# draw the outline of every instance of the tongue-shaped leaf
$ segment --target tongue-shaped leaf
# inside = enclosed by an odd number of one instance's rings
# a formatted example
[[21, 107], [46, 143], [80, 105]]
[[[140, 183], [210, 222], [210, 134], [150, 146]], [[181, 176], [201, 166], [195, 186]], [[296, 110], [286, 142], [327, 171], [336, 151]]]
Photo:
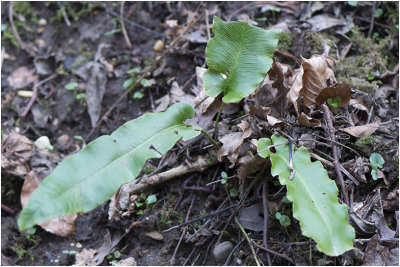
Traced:
[[129, 182], [137, 177], [147, 159], [160, 157], [176, 144], [179, 139], [188, 140], [200, 134], [200, 128], [184, 124], [183, 121], [193, 117], [194, 113], [193, 107], [183, 102], [172, 105], [166, 112], [147, 114], [126, 123], [110, 135], [101, 136], [89, 144], [76, 154], [64, 160], [40, 185], [38, 189], [34, 191], [19, 217], [18, 225], [21, 230], [25, 229], [53, 218], [80, 212], [88, 212], [109, 199], [118, 189], [123, 184]]
[[224, 92], [223, 103], [235, 103], [252, 93], [263, 79], [270, 68], [272, 63], [272, 57], [278, 41], [278, 35], [281, 30], [271, 30], [267, 31], [257, 27], [251, 26], [244, 22], [225, 22], [214, 16], [213, 25], [213, 29], [214, 37], [209, 40], [206, 49], [206, 61], [209, 68], [203, 75], [203, 81], [207, 94], [211, 97], [215, 97]]

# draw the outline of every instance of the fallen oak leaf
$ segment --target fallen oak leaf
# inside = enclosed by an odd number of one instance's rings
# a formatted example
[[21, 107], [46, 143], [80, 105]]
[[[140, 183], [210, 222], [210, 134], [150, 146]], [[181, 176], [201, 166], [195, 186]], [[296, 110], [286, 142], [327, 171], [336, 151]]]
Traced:
[[21, 89], [38, 80], [39, 76], [38, 74], [34, 75], [34, 70], [30, 70], [25, 65], [14, 70], [11, 75], [8, 76], [7, 80], [11, 87], [15, 89]]
[[371, 135], [379, 128], [379, 124], [377, 123], [369, 123], [371, 124], [367, 124], [360, 126], [349, 127], [341, 129], [341, 130], [346, 132], [351, 135], [355, 137], [366, 137]]
[[321, 127], [322, 124], [320, 120], [312, 118], [308, 116], [303, 112], [302, 114], [297, 117], [299, 124], [304, 126], [311, 127], [316, 126]]

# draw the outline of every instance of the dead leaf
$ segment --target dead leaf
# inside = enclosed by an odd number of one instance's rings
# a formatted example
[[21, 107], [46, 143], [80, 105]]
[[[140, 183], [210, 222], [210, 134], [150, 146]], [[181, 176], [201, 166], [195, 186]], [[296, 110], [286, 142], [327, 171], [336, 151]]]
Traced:
[[316, 99], [316, 101], [320, 107], [328, 98], [335, 99], [336, 96], [340, 97], [341, 101], [339, 108], [342, 107], [346, 106], [349, 104], [351, 96], [351, 86], [346, 83], [338, 83], [334, 85], [333, 86], [324, 88], [320, 93]]
[[320, 120], [312, 118], [308, 116], [303, 112], [302, 114], [297, 117], [299, 124], [307, 127], [311, 127], [316, 126], [321, 127], [321, 125], [322, 125]]
[[264, 227], [264, 219], [259, 214], [259, 204], [254, 204], [252, 205], [244, 208], [240, 210], [238, 217], [239, 220], [243, 227], [248, 230], [255, 231], [262, 231]]
[[193, 106], [193, 103], [195, 98], [193, 95], [186, 93], [183, 91], [181, 85], [180, 87], [178, 83], [179, 82], [176, 81], [172, 82], [172, 83], [170, 92], [168, 93], [164, 96], [155, 101], [158, 105], [155, 111], [155, 112], [159, 112], [164, 111], [171, 105], [178, 102], [185, 102]]
[[[76, 217], [77, 219], [77, 214], [71, 214], [71, 215], [55, 218], [41, 224], [39, 224], [42, 228], [51, 233], [61, 236], [65, 237], [74, 234], [76, 229], [75, 222]], [[22, 208], [26, 205], [32, 193], [39, 187], [40, 181], [35, 171], [36, 170], [32, 170], [26, 178], [22, 188], [20, 197]]]
[[237, 173], [239, 178], [240, 183], [243, 184], [246, 178], [250, 175], [255, 173], [261, 169], [264, 165], [267, 159], [262, 158], [257, 155], [258, 154], [254, 155], [251, 151], [248, 151], [248, 152], [245, 156], [240, 158], [238, 161], [240, 167], [237, 169]]
[[28, 173], [31, 170], [30, 163], [32, 152], [35, 146], [28, 138], [12, 131], [9, 135], [3, 135], [1, 162], [1, 166], [4, 171], [11, 174], [24, 178]]
[[335, 18], [325, 14], [321, 14], [313, 17], [307, 20], [307, 21], [311, 26], [312, 24], [312, 31], [317, 32], [331, 28], [337, 26], [341, 26], [346, 24], [346, 20], [342, 18], [340, 19]]
[[377, 123], [376, 123], [365, 124], [367, 125], [357, 126], [340, 129], [355, 137], [364, 137], [369, 136], [375, 132], [379, 127], [379, 124]]
[[278, 92], [275, 98], [275, 106], [278, 110], [281, 117], [285, 116], [287, 105], [288, 100], [286, 96], [289, 90], [289, 77], [293, 74], [290, 65], [282, 64], [274, 60], [274, 62], [271, 68], [268, 73], [270, 79], [274, 81], [272, 85], [273, 87], [278, 89]]
[[14, 88], [15, 89], [21, 89], [38, 80], [39, 76], [34, 74], [34, 70], [29, 69], [25, 66], [18, 68], [14, 70], [10, 76], [8, 76], [7, 80], [10, 86]]
[[148, 232], [144, 233], [145, 235], [146, 236], [152, 239], [160, 241], [164, 239], [164, 236], [160, 233], [157, 231], [151, 231], [153, 232]]
[[204, 33], [200, 30], [196, 30], [196, 31], [190, 33], [183, 37], [187, 40], [192, 43], [204, 44], [207, 43], [208, 39]]
[[228, 158], [231, 163], [230, 169], [231, 168], [232, 168], [236, 162], [237, 159], [239, 155], [240, 148], [242, 145], [244, 140], [249, 137], [252, 133], [250, 126], [246, 121], [242, 121], [238, 126], [242, 131], [242, 133], [238, 132], [231, 132], [223, 136], [220, 140], [222, 142], [223, 146], [218, 150], [217, 155], [218, 160], [221, 161], [223, 156], [228, 156]]
[[95, 249], [87, 249], [85, 248], [81, 251], [76, 253], [75, 258], [76, 260], [75, 265], [80, 266], [93, 266], [97, 265], [94, 259], [97, 252]]
[[267, 120], [270, 125], [274, 127], [276, 125], [284, 125], [287, 123], [283, 121], [276, 118], [272, 116], [267, 115]]
[[95, 264], [91, 264], [94, 265], [100, 265], [103, 261], [105, 256], [110, 253], [110, 252], [119, 242], [124, 236], [124, 234], [122, 233], [115, 233], [111, 239], [111, 236], [109, 231], [107, 228], [107, 231], [105, 235], [103, 240], [104, 242], [101, 247], [97, 250], [98, 254], [93, 259]]
[[137, 266], [137, 263], [133, 257], [130, 257], [125, 259], [118, 261], [118, 263], [114, 265], [117, 266]]
[[379, 236], [376, 233], [370, 240], [366, 248], [363, 259], [363, 266], [399, 266], [399, 251], [398, 247], [392, 248], [387, 247], [389, 246], [384, 246], [380, 244]]

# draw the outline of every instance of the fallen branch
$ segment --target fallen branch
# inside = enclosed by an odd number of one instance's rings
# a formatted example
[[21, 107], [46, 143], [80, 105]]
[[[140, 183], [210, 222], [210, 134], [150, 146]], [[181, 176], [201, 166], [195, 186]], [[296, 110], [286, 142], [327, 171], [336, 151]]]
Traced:
[[120, 207], [122, 210], [126, 209], [129, 205], [129, 195], [134, 194], [140, 193], [142, 192], [150, 187], [155, 186], [186, 174], [194, 172], [202, 172], [212, 166], [218, 163], [217, 159], [213, 157], [208, 159], [206, 156], [199, 156], [196, 162], [192, 163], [192, 166], [182, 165], [161, 173], [145, 177], [143, 177], [139, 183], [138, 180], [136, 180], [122, 186], [121, 186], [119, 198], [118, 202]]
[[343, 196], [346, 204], [349, 205], [349, 198], [347, 190], [345, 186], [342, 174], [339, 166], [338, 153], [336, 144], [334, 142], [336, 142], [335, 134], [333, 125], [332, 120], [331, 112], [328, 107], [324, 104], [321, 105], [324, 111], [324, 115], [329, 130], [329, 134], [332, 141], [334, 141], [332, 145], [334, 161], [334, 165], [337, 175], [338, 180], [341, 186]]

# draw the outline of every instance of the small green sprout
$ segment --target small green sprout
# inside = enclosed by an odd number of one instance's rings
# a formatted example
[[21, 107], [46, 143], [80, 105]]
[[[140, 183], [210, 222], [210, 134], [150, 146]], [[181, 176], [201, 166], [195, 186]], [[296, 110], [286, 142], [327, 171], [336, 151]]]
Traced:
[[221, 184], [225, 184], [227, 181], [228, 176], [226, 172], [223, 171], [222, 170], [221, 175], [222, 181], [221, 179]]
[[234, 188], [233, 188], [229, 190], [229, 195], [232, 197], [237, 197], [238, 195], [238, 191]]
[[135, 83], [136, 79], [137, 78], [131, 77], [130, 78], [124, 81], [123, 86], [124, 88], [128, 88], [130, 87]]
[[355, 7], [358, 6], [358, 1], [348, 1], [348, 3], [347, 1], [348, 5]]
[[327, 99], [327, 101], [328, 105], [332, 107], [332, 108], [336, 110], [340, 105], [341, 103], [341, 98], [338, 96], [337, 95], [334, 99], [330, 98]]
[[78, 88], [78, 83], [76, 82], [71, 82], [65, 85], [65, 89], [70, 90], [76, 90], [77, 86]]
[[136, 99], [141, 99], [145, 96], [144, 95], [142, 92], [138, 91], [137, 91], [133, 94], [133, 98]]
[[286, 215], [281, 215], [278, 211], [275, 215], [275, 216], [279, 221], [282, 226], [286, 227], [290, 225], [290, 218]]
[[66, 84], [64, 88], [68, 90], [73, 91], [75, 98], [75, 99], [79, 101], [80, 100], [85, 98], [86, 97], [85, 93], [78, 93], [76, 89], [78, 88], [78, 83], [76, 82], [71, 82], [67, 84]]
[[63, 250], [62, 253], [64, 254], [71, 255], [75, 255], [77, 252], [74, 250]]
[[370, 81], [374, 80], [375, 77], [373, 73], [370, 73], [367, 78], [368, 81]]
[[371, 171], [371, 175], [374, 181], [378, 179], [378, 172], [377, 174], [378, 168], [383, 168], [385, 161], [382, 156], [378, 153], [375, 152], [371, 154], [370, 158], [369, 158], [372, 169]]
[[156, 195], [152, 194], [153, 195], [149, 195], [146, 200], [146, 203], [147, 205], [155, 203], [157, 200], [157, 199]]
[[152, 84], [149, 80], [145, 79], [144, 78], [141, 82], [141, 85], [144, 87], [150, 87]]

